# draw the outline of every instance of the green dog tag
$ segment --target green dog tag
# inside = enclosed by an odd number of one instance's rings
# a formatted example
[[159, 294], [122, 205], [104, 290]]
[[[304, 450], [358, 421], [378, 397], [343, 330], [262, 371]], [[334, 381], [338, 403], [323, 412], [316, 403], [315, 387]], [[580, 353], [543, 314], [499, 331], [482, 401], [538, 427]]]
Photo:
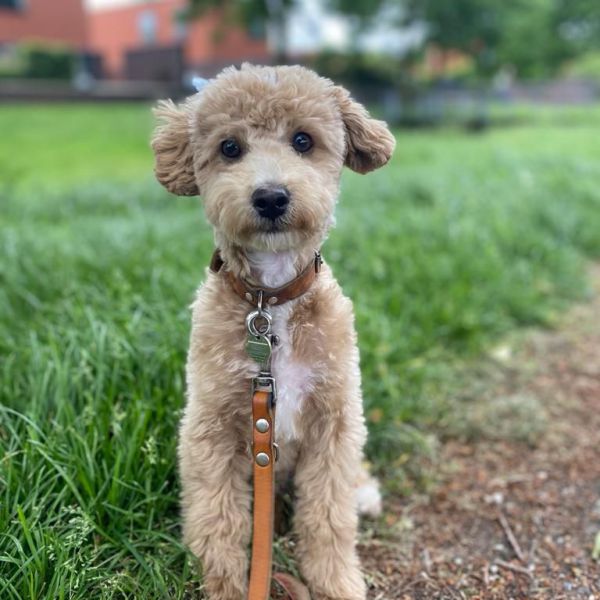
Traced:
[[251, 334], [248, 334], [246, 345], [246, 351], [250, 358], [259, 363], [262, 371], [268, 371], [270, 367], [270, 361], [272, 349], [270, 340], [265, 336], [255, 336]]

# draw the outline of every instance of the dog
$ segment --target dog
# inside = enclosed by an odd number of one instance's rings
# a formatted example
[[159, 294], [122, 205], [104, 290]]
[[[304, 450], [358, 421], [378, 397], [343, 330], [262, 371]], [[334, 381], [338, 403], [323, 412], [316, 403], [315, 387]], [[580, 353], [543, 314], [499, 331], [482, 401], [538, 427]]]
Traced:
[[[281, 287], [307, 269], [332, 227], [343, 165], [363, 174], [387, 164], [396, 143], [386, 124], [373, 118], [345, 89], [301, 66], [244, 66], [227, 68], [200, 91], [178, 105], [164, 100], [154, 109], [159, 121], [152, 140], [157, 180], [176, 195], [201, 195], [224, 268], [208, 272], [193, 302], [191, 335], [187, 364], [187, 400], [181, 423], [178, 449], [184, 542], [202, 562], [205, 590], [210, 600], [243, 600], [246, 596], [252, 496], [252, 424], [250, 385], [258, 367], [245, 351], [246, 336], [245, 319], [252, 307], [232, 288], [231, 277], [260, 289]], [[358, 350], [351, 302], [344, 295], [325, 262], [309, 288], [298, 298], [268, 307], [277, 341], [272, 353], [272, 372], [278, 387], [275, 435], [280, 450], [276, 470], [278, 482], [291, 474], [295, 490], [294, 532], [297, 539], [295, 553], [314, 600], [363, 600], [367, 594], [356, 550], [358, 512], [379, 513], [381, 500], [378, 485], [362, 466], [366, 429], [363, 413]]]

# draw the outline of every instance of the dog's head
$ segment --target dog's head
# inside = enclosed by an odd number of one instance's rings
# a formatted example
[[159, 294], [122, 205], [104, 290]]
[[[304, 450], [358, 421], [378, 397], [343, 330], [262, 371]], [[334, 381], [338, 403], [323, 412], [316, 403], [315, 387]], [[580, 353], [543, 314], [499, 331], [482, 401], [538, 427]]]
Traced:
[[201, 92], [177, 106], [170, 101], [160, 103], [155, 112], [162, 123], [157, 127], [152, 143], [156, 158], [155, 172], [159, 182], [175, 195], [203, 195], [207, 217], [220, 237], [236, 245], [259, 250], [284, 250], [297, 248], [305, 244], [318, 244], [325, 235], [332, 221], [341, 170], [345, 164], [356, 172], [365, 173], [383, 165], [390, 159], [395, 142], [385, 123], [370, 118], [366, 110], [351, 98], [346, 90], [302, 67], [263, 67], [244, 65], [241, 69], [229, 68], [207, 84]]

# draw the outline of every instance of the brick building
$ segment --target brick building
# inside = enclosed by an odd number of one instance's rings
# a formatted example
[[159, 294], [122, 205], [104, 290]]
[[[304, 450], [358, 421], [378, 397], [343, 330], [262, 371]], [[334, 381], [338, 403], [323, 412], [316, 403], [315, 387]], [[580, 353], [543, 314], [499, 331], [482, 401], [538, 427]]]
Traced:
[[183, 18], [188, 0], [0, 0], [0, 56], [15, 56], [12, 47], [18, 43], [33, 42], [40, 46], [58, 44], [70, 48], [85, 59], [87, 67], [94, 75], [120, 79], [132, 79], [181, 83], [184, 73], [193, 71], [210, 74], [226, 65], [246, 60], [264, 62], [268, 60], [268, 51], [264, 31], [246, 31], [242, 26], [224, 21], [219, 11], [212, 11], [191, 20]]
[[77, 50], [84, 50], [87, 42], [86, 17], [83, 6], [82, 0], [0, 0], [0, 45], [26, 41], [33, 41], [47, 43], [58, 43], [69, 46]]
[[92, 8], [88, 15], [89, 49], [102, 56], [105, 72], [109, 77], [152, 78], [164, 79], [160, 72], [172, 72], [174, 60], [179, 60], [183, 69], [208, 72], [226, 64], [247, 60], [263, 62], [268, 59], [267, 45], [264, 34], [258, 32], [254, 35], [240, 26], [223, 22], [219, 12], [210, 12], [192, 20], [183, 19], [184, 10], [187, 6], [187, 0], [138, 0], [134, 3], [130, 0], [124, 0], [115, 6]]

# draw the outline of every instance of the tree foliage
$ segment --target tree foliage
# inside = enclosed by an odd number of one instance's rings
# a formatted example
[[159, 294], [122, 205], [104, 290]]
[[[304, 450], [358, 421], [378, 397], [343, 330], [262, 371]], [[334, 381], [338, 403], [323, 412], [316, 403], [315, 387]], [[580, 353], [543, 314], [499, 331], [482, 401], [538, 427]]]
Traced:
[[349, 10], [359, 4], [363, 7], [362, 18], [376, 18], [383, 6], [391, 4], [400, 7], [403, 16], [402, 23], [405, 27], [418, 22], [425, 25], [427, 30], [427, 40], [443, 50], [459, 50], [471, 56], [480, 74], [489, 74], [504, 66], [512, 66], [520, 77], [552, 76], [565, 61], [600, 46], [600, 2], [595, 0], [377, 0], [371, 3], [362, 3], [358, 0], [335, 0], [339, 10]]
[[369, 20], [377, 16], [382, 8], [387, 4], [387, 0], [371, 0], [367, 1], [363, 0], [327, 0], [327, 5], [334, 10], [348, 15], [355, 16], [363, 20]]

